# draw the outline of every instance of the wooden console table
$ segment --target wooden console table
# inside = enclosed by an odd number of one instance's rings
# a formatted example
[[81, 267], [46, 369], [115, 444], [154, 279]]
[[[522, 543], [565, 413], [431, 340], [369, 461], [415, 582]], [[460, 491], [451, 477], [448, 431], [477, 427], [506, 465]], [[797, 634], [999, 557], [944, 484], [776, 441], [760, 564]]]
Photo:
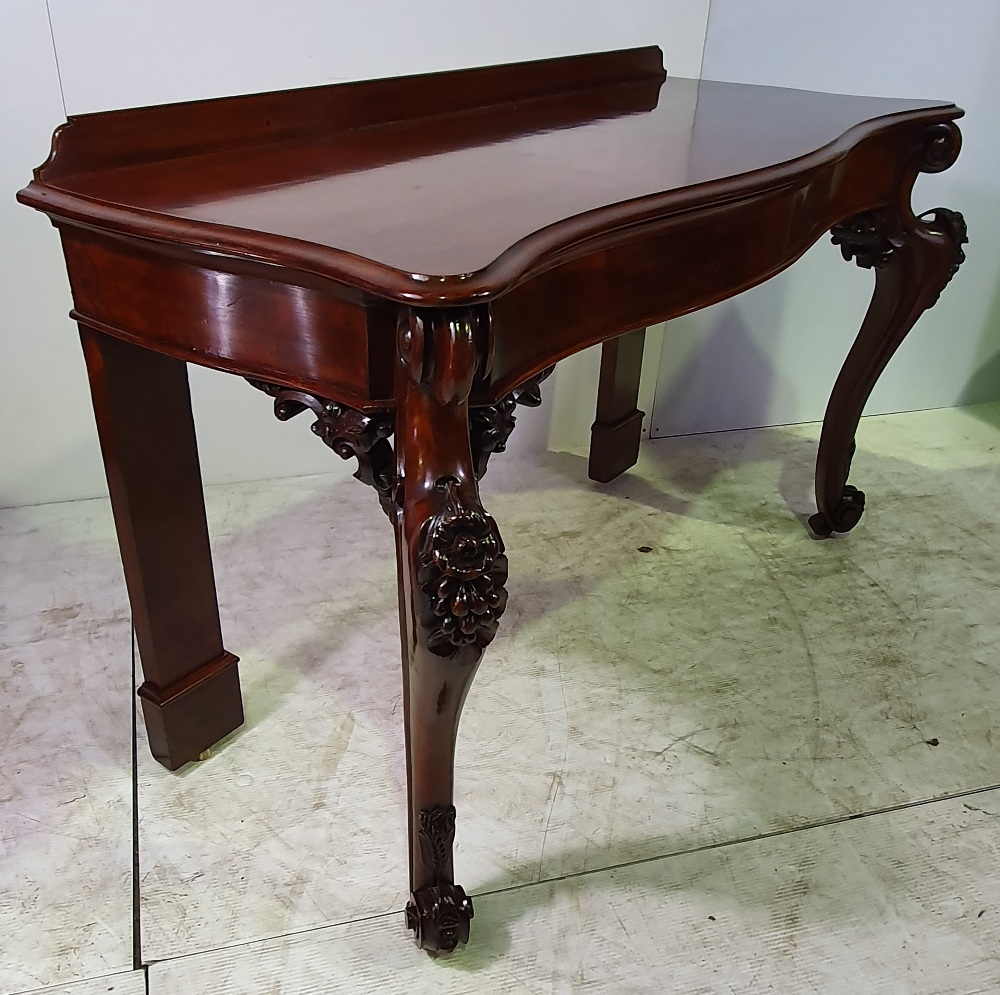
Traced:
[[860, 520], [865, 496], [847, 481], [857, 423], [877, 377], [920, 313], [933, 304], [965, 256], [963, 217], [943, 208], [915, 217], [909, 195], [917, 173], [945, 170], [960, 152], [959, 109], [947, 103], [854, 97], [665, 77], [660, 50], [646, 48], [530, 63], [77, 116], [56, 131], [51, 155], [18, 198], [50, 216], [62, 238], [89, 375], [145, 681], [139, 691], [153, 755], [173, 770], [243, 723], [236, 659], [222, 643], [185, 364], [190, 361], [237, 374], [271, 396], [279, 419], [311, 410], [314, 432], [342, 458], [357, 457], [357, 478], [373, 487], [396, 533], [403, 668], [411, 889], [407, 921], [426, 950], [449, 950], [468, 939], [473, 904], [453, 876], [453, 754], [460, 711], [483, 652], [494, 637], [507, 601], [507, 561], [497, 524], [481, 505], [477, 482], [514, 427], [516, 405], [539, 403], [539, 382], [557, 360], [596, 343], [606, 342], [591, 474], [607, 479], [634, 462], [641, 417], [634, 398], [643, 327], [732, 296], [786, 268], [829, 228], [846, 258], [875, 271], [875, 297], [832, 393], [819, 446], [814, 532], [846, 532]]

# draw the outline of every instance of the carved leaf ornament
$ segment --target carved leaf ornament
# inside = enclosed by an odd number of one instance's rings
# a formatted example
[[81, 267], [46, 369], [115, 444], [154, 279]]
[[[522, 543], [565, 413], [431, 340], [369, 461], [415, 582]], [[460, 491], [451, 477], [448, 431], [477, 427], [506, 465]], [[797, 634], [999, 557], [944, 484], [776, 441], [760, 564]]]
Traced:
[[444, 878], [446, 866], [451, 856], [455, 833], [456, 811], [453, 804], [420, 810], [418, 834], [422, 860], [433, 876], [433, 883], [415, 892], [406, 910], [409, 927], [417, 932], [419, 945], [447, 952], [468, 941], [471, 917], [475, 916], [472, 903], [462, 887]]
[[274, 398], [274, 413], [279, 420], [286, 421], [306, 410], [311, 410], [316, 417], [311, 429], [323, 442], [343, 459], [357, 458], [358, 466], [354, 476], [377, 491], [383, 510], [390, 514], [393, 487], [395, 483], [395, 462], [392, 444], [388, 441], [394, 430], [394, 419], [391, 412], [381, 410], [364, 412], [326, 398], [252, 378], [245, 378], [252, 386]]
[[485, 475], [490, 457], [493, 453], [505, 452], [506, 443], [515, 426], [516, 419], [515, 414], [517, 406], [536, 407], [542, 403], [540, 383], [552, 373], [554, 366], [550, 366], [518, 387], [493, 405], [479, 406], [470, 409], [470, 436], [475, 474], [478, 480]]

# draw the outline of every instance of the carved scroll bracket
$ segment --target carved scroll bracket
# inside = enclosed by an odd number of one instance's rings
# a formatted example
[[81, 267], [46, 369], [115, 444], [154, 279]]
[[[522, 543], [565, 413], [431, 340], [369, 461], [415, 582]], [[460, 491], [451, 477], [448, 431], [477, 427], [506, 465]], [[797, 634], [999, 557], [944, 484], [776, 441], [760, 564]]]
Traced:
[[542, 403], [540, 385], [552, 372], [555, 366], [550, 366], [518, 387], [495, 404], [473, 407], [470, 411], [470, 437], [476, 478], [481, 479], [486, 472], [489, 459], [492, 453], [503, 453], [516, 421], [515, 413], [517, 406], [536, 407]]
[[411, 309], [401, 315], [397, 336], [399, 357], [411, 380], [429, 390], [439, 403], [447, 405], [467, 402], [476, 371], [486, 363], [489, 318], [487, 313], [471, 308], [420, 311]]
[[311, 431], [343, 459], [358, 458], [358, 468], [353, 476], [377, 490], [382, 509], [390, 515], [395, 482], [395, 459], [389, 438], [394, 432], [394, 420], [391, 412], [385, 411], [363, 412], [323, 397], [260, 380], [246, 378], [251, 385], [274, 398], [274, 413], [279, 420], [286, 421], [308, 409], [317, 416]]
[[918, 220], [926, 232], [944, 236], [950, 253], [950, 262], [943, 280], [928, 305], [930, 307], [937, 303], [941, 293], [955, 275], [966, 258], [963, 246], [969, 243], [967, 225], [963, 215], [959, 212], [939, 207], [920, 215]]
[[925, 133], [920, 153], [918, 167], [921, 172], [934, 173], [946, 170], [956, 161], [962, 146], [962, 138], [960, 130], [954, 122], [942, 122], [934, 125]]
[[833, 244], [838, 245], [845, 260], [854, 260], [860, 267], [880, 269], [888, 265], [894, 253], [901, 249], [913, 234], [940, 232], [950, 237], [957, 247], [952, 276], [965, 257], [960, 246], [967, 241], [964, 220], [960, 214], [940, 207], [915, 218], [908, 203], [917, 173], [937, 173], [949, 168], [956, 160], [962, 145], [961, 133], [955, 122], [941, 122], [930, 127], [921, 134], [907, 170], [901, 181], [898, 205], [864, 212], [834, 225], [831, 231]]
[[891, 224], [887, 211], [871, 211], [857, 215], [835, 225], [831, 228], [832, 243], [840, 247], [843, 258], [847, 261], [854, 260], [859, 267], [880, 269], [888, 265], [894, 251], [905, 244], [905, 237], [898, 225]]
[[[831, 228], [832, 242], [840, 247], [844, 259], [849, 261], [853, 258], [857, 265], [864, 268], [882, 269], [888, 265], [896, 252], [903, 248], [911, 234], [904, 231], [886, 212], [864, 212]], [[958, 271], [966, 256], [963, 246], [968, 243], [967, 227], [963, 214], [944, 208], [935, 208], [914, 219], [913, 234], [933, 238], [944, 238], [950, 259], [927, 306], [932, 307], [939, 298], [940, 294]]]

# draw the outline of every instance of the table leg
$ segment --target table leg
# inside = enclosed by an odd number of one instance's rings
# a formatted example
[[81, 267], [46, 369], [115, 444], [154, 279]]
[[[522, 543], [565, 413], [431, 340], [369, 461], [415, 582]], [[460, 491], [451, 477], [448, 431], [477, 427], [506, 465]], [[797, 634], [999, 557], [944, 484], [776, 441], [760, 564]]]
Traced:
[[432, 952], [447, 952], [468, 940], [472, 902], [454, 879], [452, 851], [456, 814], [453, 799], [455, 741], [461, 710], [485, 647], [493, 640], [506, 600], [507, 562], [496, 523], [481, 507], [470, 441], [468, 397], [476, 364], [478, 328], [473, 310], [410, 312], [401, 320], [396, 398], [397, 489], [394, 516], [397, 554], [407, 756], [411, 901], [407, 909], [407, 923], [415, 932], [418, 945]]
[[643, 412], [637, 409], [637, 405], [645, 335], [645, 328], [639, 328], [603, 343], [596, 417], [592, 427], [588, 474], [591, 479], [602, 482], [609, 482], [635, 464], [638, 458]]
[[153, 352], [81, 325], [80, 329], [144, 679], [139, 691], [151, 752], [160, 763], [172, 770], [198, 757], [215, 742], [244, 723], [236, 658], [223, 648], [185, 363]]
[[901, 217], [890, 210], [861, 214], [832, 229], [834, 243], [840, 245], [845, 259], [854, 259], [860, 267], [875, 268], [876, 282], [873, 297], [857, 338], [836, 381], [826, 410], [817, 459], [816, 480], [817, 513], [808, 522], [816, 536], [847, 532], [859, 522], [865, 506], [865, 494], [847, 482], [854, 449], [854, 437], [865, 403], [885, 366], [921, 314], [933, 305], [966, 256], [961, 247], [967, 240], [963, 215], [939, 207], [917, 218], [908, 211]]

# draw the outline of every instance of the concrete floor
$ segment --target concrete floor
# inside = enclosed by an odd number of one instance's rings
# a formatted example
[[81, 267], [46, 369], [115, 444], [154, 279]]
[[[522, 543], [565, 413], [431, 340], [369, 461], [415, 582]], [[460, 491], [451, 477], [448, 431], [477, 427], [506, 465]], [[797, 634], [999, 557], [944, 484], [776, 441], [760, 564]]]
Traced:
[[431, 960], [411, 947], [399, 913], [405, 900], [404, 783], [392, 536], [371, 492], [338, 474], [209, 488], [208, 501], [226, 646], [240, 657], [248, 723], [203, 762], [171, 775], [150, 760], [141, 730], [133, 769], [130, 624], [107, 502], [84, 502], [0, 511], [0, 994], [42, 989], [75, 995], [167, 993], [462, 992], [837, 992], [964, 993], [1000, 991], [1000, 754], [993, 742], [1000, 705], [1000, 458], [1000, 405], [864, 419], [852, 478], [870, 497], [864, 521], [849, 537], [820, 542], [807, 537], [816, 425], [659, 441], [645, 445], [639, 467], [607, 487], [590, 484], [580, 455], [494, 458], [483, 497], [502, 528], [511, 562], [510, 605], [465, 707], [458, 757], [456, 877], [476, 899], [471, 945], [450, 959]]

